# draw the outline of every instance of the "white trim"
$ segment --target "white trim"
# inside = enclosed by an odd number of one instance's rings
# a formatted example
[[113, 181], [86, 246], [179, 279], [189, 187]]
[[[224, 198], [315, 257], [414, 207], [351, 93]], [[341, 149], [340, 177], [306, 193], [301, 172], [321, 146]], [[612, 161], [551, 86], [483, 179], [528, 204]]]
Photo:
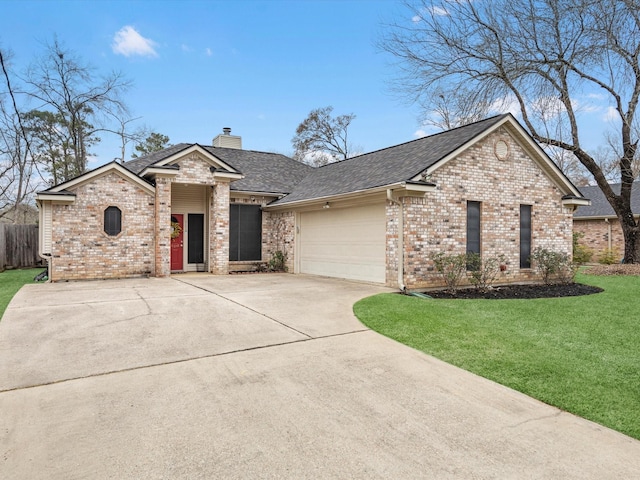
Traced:
[[243, 179], [244, 175], [240, 173], [236, 173], [232, 171], [227, 171], [223, 172], [219, 171], [214, 171], [213, 173], [214, 179], [219, 180], [236, 180]]
[[153, 164], [154, 167], [169, 165], [193, 153], [197, 152], [203, 155], [211, 165], [222, 168], [225, 170], [232, 172], [236, 172], [235, 168], [228, 164], [227, 164], [198, 144], [194, 144], [160, 161]]
[[140, 174], [141, 177], [143, 177], [150, 174], [155, 176], [174, 177], [180, 173], [178, 169], [173, 169], [151, 166], [145, 168]]
[[[430, 175], [447, 163], [457, 157], [464, 151], [493, 133], [503, 126], [511, 128], [512, 138], [520, 144], [525, 150], [529, 150], [533, 153], [532, 157], [542, 168], [550, 179], [559, 187], [563, 194], [572, 194], [578, 197], [582, 197], [581, 193], [577, 189], [537, 143], [532, 138], [514, 117], [509, 114], [503, 119], [474, 137], [451, 153], [426, 169], [426, 175]], [[424, 174], [422, 173], [413, 178], [413, 180], [420, 180]]]
[[591, 201], [583, 198], [579, 199], [573, 198], [569, 198], [571, 199], [563, 199], [562, 201], [562, 205], [567, 206], [587, 206], [591, 205]]
[[361, 199], [364, 196], [373, 195], [383, 193], [386, 195], [386, 191], [390, 189], [399, 194], [405, 193], [405, 196], [416, 196], [412, 193], [418, 193], [422, 195], [436, 190], [436, 185], [422, 185], [409, 182], [397, 182], [397, 183], [339, 194], [329, 195], [275, 205], [268, 205], [264, 207], [265, 211], [289, 210], [291, 209], [319, 204], [323, 204], [327, 202], [338, 202], [355, 198]]
[[43, 193], [39, 193], [35, 196], [37, 201], [50, 201], [54, 203], [62, 203], [66, 204], [75, 202], [77, 196], [70, 194], [49, 194], [45, 192]]
[[126, 179], [127, 179], [138, 185], [150, 195], [154, 195], [155, 191], [155, 187], [151, 185], [143, 179], [116, 162], [111, 162], [88, 172], [66, 182], [64, 182], [38, 194], [39, 195], [45, 195], [49, 192], [59, 192], [66, 189], [88, 183], [93, 180], [114, 171]]

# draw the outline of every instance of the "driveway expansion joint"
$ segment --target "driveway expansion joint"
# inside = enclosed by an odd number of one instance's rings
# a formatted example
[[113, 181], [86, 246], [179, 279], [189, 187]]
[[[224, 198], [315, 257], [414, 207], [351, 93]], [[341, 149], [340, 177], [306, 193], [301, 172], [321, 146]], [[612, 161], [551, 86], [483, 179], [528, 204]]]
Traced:
[[279, 324], [284, 327], [302, 335], [310, 339], [315, 338], [310, 335], [287, 324], [282, 322], [259, 311], [245, 305], [221, 294], [198, 285], [193, 284], [177, 278], [171, 277], [171, 281], [172, 280], [194, 287], [219, 297], [234, 304], [250, 311], [270, 320]]
[[205, 359], [225, 356], [233, 354], [289, 345], [342, 336], [367, 332], [371, 330], [365, 329], [315, 337], [311, 337], [285, 342], [262, 345], [223, 352], [180, 359], [165, 362], [161, 362], [133, 367], [102, 372], [57, 380], [30, 385], [16, 387], [5, 389], [0, 389], [0, 394], [31, 389], [66, 383], [78, 380], [108, 376], [114, 374], [130, 372], [144, 369], [184, 363]]

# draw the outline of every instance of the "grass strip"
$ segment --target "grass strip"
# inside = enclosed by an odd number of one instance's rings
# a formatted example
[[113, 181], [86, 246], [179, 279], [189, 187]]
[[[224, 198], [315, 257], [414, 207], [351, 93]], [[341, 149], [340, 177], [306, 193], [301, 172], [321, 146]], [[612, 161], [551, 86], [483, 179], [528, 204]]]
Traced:
[[640, 277], [602, 277], [579, 275], [577, 281], [606, 289], [603, 293], [588, 296], [529, 300], [445, 300], [425, 299], [394, 294], [381, 294], [361, 300], [354, 307], [355, 315], [368, 327], [382, 334], [447, 362], [514, 389], [564, 410], [640, 439], [640, 312]]

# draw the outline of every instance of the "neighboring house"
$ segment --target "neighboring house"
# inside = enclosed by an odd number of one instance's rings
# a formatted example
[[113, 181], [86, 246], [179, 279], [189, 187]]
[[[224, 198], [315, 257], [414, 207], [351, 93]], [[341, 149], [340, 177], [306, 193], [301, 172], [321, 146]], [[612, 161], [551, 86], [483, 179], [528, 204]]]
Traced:
[[51, 280], [110, 278], [145, 275], [166, 276], [173, 272], [198, 271], [225, 274], [259, 261], [268, 261], [276, 251], [284, 251], [289, 271], [365, 281], [414, 290], [443, 284], [433, 266], [432, 255], [437, 252], [456, 253], [475, 251], [485, 256], [505, 255], [505, 272], [500, 282], [519, 282], [534, 279], [528, 257], [537, 246], [571, 254], [573, 211], [588, 202], [511, 115], [507, 114], [318, 168], [309, 167], [282, 155], [242, 150], [240, 137], [230, 135], [230, 129], [215, 138], [212, 146], [181, 144], [124, 164], [110, 163], [38, 194], [41, 228], [41, 255], [48, 260]]
[[[581, 193], [592, 201], [590, 205], [579, 207], [574, 214], [574, 231], [583, 234], [580, 242], [594, 251], [593, 261], [598, 261], [602, 255], [611, 252], [622, 258], [624, 254], [624, 238], [621, 226], [613, 209], [601, 189], [597, 186], [580, 187]], [[632, 211], [637, 220], [640, 215], [640, 182], [635, 182], [632, 187], [631, 200]], [[611, 184], [611, 188], [619, 195], [621, 184]]]

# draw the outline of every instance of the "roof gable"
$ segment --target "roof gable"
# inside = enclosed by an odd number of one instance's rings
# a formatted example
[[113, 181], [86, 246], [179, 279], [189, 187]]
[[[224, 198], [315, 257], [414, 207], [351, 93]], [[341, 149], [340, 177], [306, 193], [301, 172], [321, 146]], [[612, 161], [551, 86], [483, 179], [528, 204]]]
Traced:
[[70, 180], [57, 185], [38, 193], [43, 194], [64, 194], [72, 188], [94, 181], [99, 178], [110, 173], [114, 172], [132, 183], [136, 184], [150, 195], [154, 194], [155, 190], [154, 186], [125, 167], [115, 161], [106, 164], [78, 176]]
[[197, 144], [191, 144], [182, 149], [181, 149], [162, 158], [146, 166], [160, 167], [172, 165], [177, 163], [186, 156], [195, 153], [199, 153], [207, 163], [216, 168], [230, 172], [239, 173], [235, 168], [223, 161], [213, 154], [206, 148]]
[[444, 165], [463, 151], [482, 140], [502, 126], [508, 128], [509, 132], [527, 151], [560, 188], [563, 193], [580, 196], [580, 192], [568, 179], [520, 125], [511, 114], [504, 114], [450, 130], [327, 165], [314, 170], [298, 184], [291, 194], [272, 204], [279, 205], [309, 201], [315, 198], [323, 198], [373, 189], [409, 181], [416, 181]]

